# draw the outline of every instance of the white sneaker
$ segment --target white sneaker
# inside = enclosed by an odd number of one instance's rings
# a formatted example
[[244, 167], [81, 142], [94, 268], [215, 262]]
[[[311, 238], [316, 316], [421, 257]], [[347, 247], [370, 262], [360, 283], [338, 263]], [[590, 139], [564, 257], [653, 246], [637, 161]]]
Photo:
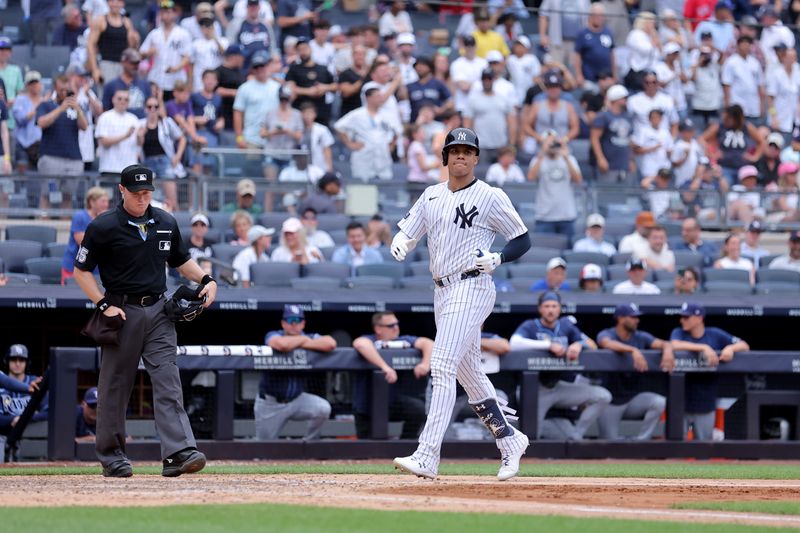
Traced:
[[513, 478], [518, 474], [520, 460], [529, 445], [529, 438], [523, 433], [517, 430], [514, 435], [505, 438], [511, 441], [500, 445], [502, 452], [501, 465], [497, 475], [498, 480], [503, 481]]
[[406, 457], [396, 457], [393, 462], [396, 468], [415, 475], [418, 477], [430, 479], [436, 479], [437, 473], [429, 469], [412, 456]]

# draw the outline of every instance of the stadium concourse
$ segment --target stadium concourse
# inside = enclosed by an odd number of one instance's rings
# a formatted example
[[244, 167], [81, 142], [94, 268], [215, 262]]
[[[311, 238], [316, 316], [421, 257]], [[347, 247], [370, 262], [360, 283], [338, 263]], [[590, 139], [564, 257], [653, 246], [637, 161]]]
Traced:
[[[308, 316], [308, 337], [321, 336], [367, 360], [377, 349], [417, 348], [417, 341], [435, 336], [430, 303], [433, 286], [424, 239], [402, 264], [388, 253], [396, 225], [428, 185], [448, 179], [440, 155], [446, 132], [461, 125], [476, 130], [481, 148], [477, 177], [505, 190], [531, 233], [533, 246], [525, 256], [494, 271], [500, 313], [488, 319], [484, 349], [497, 357], [524, 344], [523, 320], [538, 317], [537, 297], [544, 291], [559, 293], [564, 316], [575, 314], [584, 349], [620, 349], [604, 343], [600, 330], [635, 333], [639, 314], [652, 335], [627, 353], [641, 371], [641, 350], [654, 348], [667, 360], [650, 363], [670, 371], [668, 347], [690, 333], [703, 340], [698, 365], [707, 369], [743, 350], [791, 350], [788, 334], [800, 289], [800, 129], [795, 127], [800, 91], [794, 7], [720, 2], [573, 2], [569, 9], [547, 0], [538, 5], [515, 0], [481, 3], [278, 0], [190, 1], [97, 0], [79, 4], [40, 0], [38, 10], [11, 0], [3, 14], [0, 53], [1, 224], [5, 238], [0, 244], [0, 315], [10, 317], [7, 338], [32, 345], [29, 373], [46, 369], [51, 348], [88, 345], [78, 333], [87, 306], [72, 277], [73, 263], [88, 222], [119, 202], [119, 171], [137, 161], [156, 171], [155, 204], [173, 213], [192, 255], [221, 284], [218, 304], [182, 332], [181, 344], [271, 344], [266, 335], [305, 317], [282, 306], [296, 303]], [[352, 437], [369, 424], [369, 382], [357, 372], [308, 372], [299, 391], [316, 399], [311, 428], [293, 419], [276, 436], [292, 437]], [[713, 422], [715, 439], [722, 437], [722, 411], [738, 397], [761, 390], [797, 393], [790, 364], [766, 377], [755, 372], [723, 378], [718, 399], [716, 379], [699, 379], [703, 420], [687, 418], [687, 427]], [[382, 368], [387, 380], [398, 379], [385, 416], [407, 430], [426, 401], [427, 380], [413, 364], [399, 372]], [[254, 419], [254, 405], [265, 399], [263, 368], [241, 373], [234, 407], [224, 407], [239, 421], [237, 438], [271, 434]], [[184, 393], [197, 435], [213, 435], [215, 372], [191, 372]], [[560, 440], [600, 436], [596, 424], [584, 436], [579, 403], [564, 403], [540, 414], [545, 439]], [[796, 440], [795, 403], [772, 405], [758, 436]], [[131, 414], [148, 422], [136, 426], [136, 436], [153, 441], [148, 381], [139, 377]], [[644, 415], [661, 438], [666, 379], [656, 384], [637, 380], [633, 391], [657, 390]], [[496, 371], [497, 386], [516, 404], [519, 376]], [[474, 438], [476, 428], [456, 414], [450, 428], [455, 439]], [[97, 380], [91, 372], [79, 376], [74, 400], [83, 398]], [[590, 375], [594, 389], [621, 386]], [[384, 339], [380, 329], [400, 327], [403, 334]], [[169, 290], [185, 281], [170, 271]], [[641, 434], [623, 422], [626, 437]]]

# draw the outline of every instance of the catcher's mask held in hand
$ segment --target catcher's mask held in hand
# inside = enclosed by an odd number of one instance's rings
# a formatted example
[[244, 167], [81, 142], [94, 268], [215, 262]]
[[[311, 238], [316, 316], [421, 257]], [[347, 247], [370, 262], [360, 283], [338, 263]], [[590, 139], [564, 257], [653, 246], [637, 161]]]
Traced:
[[204, 309], [203, 305], [206, 300], [206, 296], [200, 297], [199, 294], [203, 289], [203, 285], [193, 289], [186, 286], [180, 286], [166, 303], [164, 309], [168, 318], [174, 322], [193, 321]]

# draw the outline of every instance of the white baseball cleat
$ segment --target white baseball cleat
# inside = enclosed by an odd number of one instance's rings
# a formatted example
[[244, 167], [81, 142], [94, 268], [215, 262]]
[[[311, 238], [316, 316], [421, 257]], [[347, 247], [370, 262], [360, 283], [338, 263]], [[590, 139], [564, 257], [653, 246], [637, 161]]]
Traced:
[[393, 462], [396, 468], [415, 475], [418, 477], [430, 479], [435, 479], [438, 474], [425, 466], [412, 456], [406, 457], [396, 457]]
[[513, 478], [518, 474], [520, 460], [529, 445], [529, 438], [523, 433], [517, 430], [512, 436], [505, 438], [511, 440], [501, 448], [502, 452], [501, 465], [497, 475], [498, 480], [503, 481]]

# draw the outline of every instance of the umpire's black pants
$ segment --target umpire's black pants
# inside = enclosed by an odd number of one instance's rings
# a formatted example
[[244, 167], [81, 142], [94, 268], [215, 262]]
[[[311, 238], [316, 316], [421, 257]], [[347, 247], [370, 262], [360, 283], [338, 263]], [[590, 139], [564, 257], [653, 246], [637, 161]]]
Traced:
[[98, 389], [96, 448], [98, 458], [104, 466], [125, 458], [125, 416], [141, 357], [150, 376], [152, 385], [156, 429], [160, 438], [162, 459], [182, 450], [196, 445], [188, 417], [184, 409], [182, 389], [176, 361], [176, 333], [174, 324], [164, 314], [164, 298], [150, 307], [127, 304], [123, 308], [127, 318], [119, 333], [119, 346], [103, 346]]

